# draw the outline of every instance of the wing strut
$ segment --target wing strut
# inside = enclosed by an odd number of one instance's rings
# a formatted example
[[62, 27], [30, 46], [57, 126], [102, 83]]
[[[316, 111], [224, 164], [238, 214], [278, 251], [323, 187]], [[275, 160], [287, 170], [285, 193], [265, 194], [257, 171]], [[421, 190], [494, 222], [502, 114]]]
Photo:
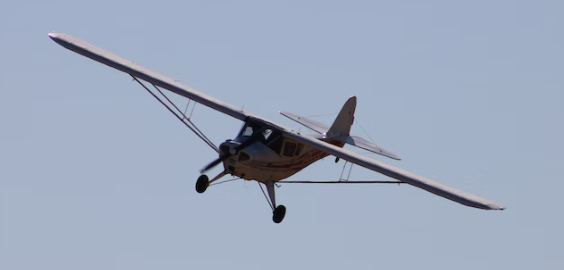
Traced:
[[[272, 203], [272, 196], [270, 200], [269, 199], [264, 190], [260, 182], [257, 182], [264, 196], [272, 210], [274, 211], [275, 208], [274, 203], [273, 201]], [[268, 190], [269, 195], [271, 194], [269, 189], [269, 192]]]
[[282, 184], [289, 183], [310, 184], [399, 184], [397, 185], [403, 184], [407, 184], [406, 182], [398, 181], [280, 181], [276, 183]]
[[[345, 160], [345, 165], [344, 163], [343, 169], [340, 176], [339, 182], [345, 182], [349, 180], [351, 172], [352, 172], [352, 168], [354, 164], [352, 163], [350, 163], [350, 166], [347, 177], [346, 179], [343, 179], [343, 175], [345, 171], [346, 166], [349, 162]], [[338, 162], [339, 158], [337, 157], [335, 160], [335, 162]]]
[[[188, 118], [157, 86], [153, 84], [154, 88], [167, 100], [170, 105], [167, 104], [160, 98], [154, 93], [144, 84], [136, 77], [130, 74], [133, 79], [138, 83], [174, 115], [183, 123], [195, 134], [201, 139], [216, 152], [219, 153], [219, 150], [203, 132]], [[178, 113], [175, 112], [170, 106], [171, 105], [174, 107]]]

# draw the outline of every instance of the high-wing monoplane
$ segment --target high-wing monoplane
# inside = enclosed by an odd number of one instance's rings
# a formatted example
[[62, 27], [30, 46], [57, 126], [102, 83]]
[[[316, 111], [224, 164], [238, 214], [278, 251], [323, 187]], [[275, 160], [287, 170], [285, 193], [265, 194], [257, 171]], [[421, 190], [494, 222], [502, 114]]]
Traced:
[[[274, 223], [280, 223], [285, 216], [286, 208], [276, 203], [275, 194], [276, 183], [379, 183], [408, 184], [428, 191], [434, 194], [470, 207], [488, 210], [504, 210], [502, 205], [459, 190], [350, 151], [343, 148], [346, 143], [383, 156], [398, 160], [398, 156], [362, 138], [349, 135], [354, 121], [354, 116], [357, 100], [354, 96], [347, 100], [331, 126], [288, 112], [279, 112], [284, 116], [305, 126], [313, 131], [316, 135], [307, 135], [287, 128], [273, 122], [247, 112], [183, 85], [171, 79], [68, 35], [50, 32], [49, 37], [63, 47], [128, 74], [207, 144], [218, 153], [218, 158], [207, 165], [201, 171], [195, 185], [196, 192], [203, 193], [212, 184], [227, 175], [246, 180], [253, 180], [265, 186], [268, 194], [267, 200], [272, 208]], [[245, 123], [234, 139], [227, 140], [217, 147], [193, 123], [160, 89], [165, 89], [220, 112], [231, 116]], [[338, 181], [292, 181], [284, 180], [317, 161], [330, 155], [335, 156], [335, 163], [341, 159], [387, 176], [395, 181], [350, 181], [342, 179]], [[205, 173], [219, 164], [223, 165], [221, 172], [210, 180]]]

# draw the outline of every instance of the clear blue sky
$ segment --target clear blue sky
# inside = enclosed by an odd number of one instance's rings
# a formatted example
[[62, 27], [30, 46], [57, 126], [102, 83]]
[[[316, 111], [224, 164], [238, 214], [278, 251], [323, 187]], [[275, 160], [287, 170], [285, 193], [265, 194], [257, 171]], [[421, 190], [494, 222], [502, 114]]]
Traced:
[[[6, 1], [0, 12], [0, 270], [39, 269], [457, 269], [564, 269], [563, 197], [564, 107], [564, 2], [558, 1], [260, 1]], [[240, 181], [210, 188], [205, 194], [197, 194], [193, 188], [200, 169], [217, 156], [126, 75], [66, 50], [47, 38], [50, 30], [70, 34], [178, 80], [191, 87], [283, 125], [301, 128], [278, 114], [279, 109], [307, 115], [336, 113], [351, 94], [358, 97], [357, 120], [378, 144], [405, 158], [399, 162], [376, 156], [372, 157], [506, 205], [507, 211], [484, 211], [465, 207], [410, 186], [311, 186], [285, 185], [277, 191], [277, 200], [289, 209], [283, 224], [273, 224], [270, 210], [256, 183]], [[216, 144], [234, 136], [242, 123], [198, 105], [192, 118]], [[328, 157], [296, 175], [292, 180], [337, 180], [343, 165]], [[381, 175], [355, 166], [350, 179], [363, 180], [385, 180]], [[315, 118], [330, 124], [333, 116]], [[355, 125], [355, 134], [364, 136], [362, 129]]]

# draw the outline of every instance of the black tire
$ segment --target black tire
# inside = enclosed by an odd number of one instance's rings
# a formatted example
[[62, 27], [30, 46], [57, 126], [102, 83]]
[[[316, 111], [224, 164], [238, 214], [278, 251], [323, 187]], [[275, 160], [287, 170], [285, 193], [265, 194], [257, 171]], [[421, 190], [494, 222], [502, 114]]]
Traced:
[[200, 193], [204, 193], [209, 185], [209, 177], [208, 179], [207, 175], [201, 175], [198, 179], [195, 186], [197, 192]]
[[285, 216], [286, 211], [286, 207], [282, 205], [278, 205], [273, 212], [273, 221], [274, 223], [278, 223], [282, 222]]

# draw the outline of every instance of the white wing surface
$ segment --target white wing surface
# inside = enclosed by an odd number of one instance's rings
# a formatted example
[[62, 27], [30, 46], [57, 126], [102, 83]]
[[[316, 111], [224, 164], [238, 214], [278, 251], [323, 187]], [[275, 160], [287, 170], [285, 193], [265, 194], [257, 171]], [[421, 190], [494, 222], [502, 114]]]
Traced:
[[50, 33], [49, 37], [58, 44], [70, 50], [104, 64], [143, 80], [183, 96], [218, 111], [229, 115], [240, 120], [245, 120], [249, 115], [240, 109], [183, 85], [165, 76], [142, 67], [127, 60], [85, 42], [79, 39], [64, 34], [56, 33]]
[[502, 205], [485, 199], [456, 189], [437, 182], [411, 173], [380, 162], [360, 155], [342, 148], [337, 147], [328, 143], [318, 140], [312, 137], [301, 135], [293, 131], [286, 130], [284, 136], [291, 139], [308, 145], [322, 151], [371, 170], [376, 171], [392, 178], [402, 181], [453, 201], [472, 207], [488, 210], [501, 210], [505, 209]]

